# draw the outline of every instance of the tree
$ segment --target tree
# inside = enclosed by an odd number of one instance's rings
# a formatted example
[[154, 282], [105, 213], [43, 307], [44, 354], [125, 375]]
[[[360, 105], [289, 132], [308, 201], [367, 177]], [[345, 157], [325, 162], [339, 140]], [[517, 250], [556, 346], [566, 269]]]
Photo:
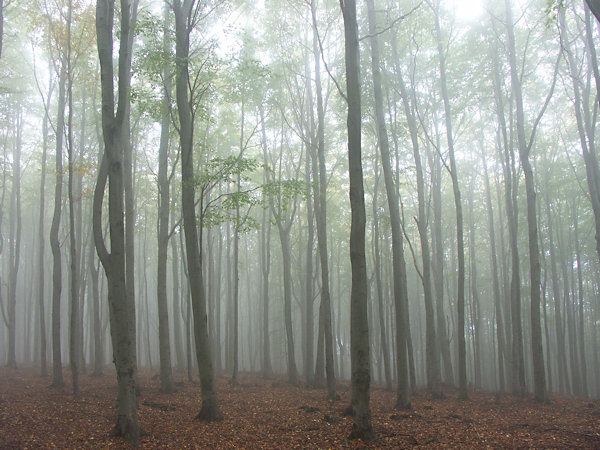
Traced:
[[381, 156], [390, 217], [392, 237], [393, 283], [393, 292], [397, 326], [396, 331], [398, 384], [396, 408], [401, 409], [410, 408], [410, 399], [408, 389], [408, 375], [405, 326], [403, 326], [406, 314], [404, 308], [407, 303], [407, 283], [399, 207], [399, 201], [391, 167], [388, 136], [383, 107], [383, 98], [381, 84], [380, 62], [374, 2], [373, 0], [367, 0], [369, 20], [369, 29], [371, 45], [371, 66], [373, 81], [378, 145]]
[[444, 112], [448, 150], [449, 170], [452, 182], [456, 215], [457, 254], [458, 268], [457, 302], [458, 318], [458, 328], [457, 332], [458, 344], [459, 397], [463, 399], [467, 398], [466, 350], [465, 335], [465, 313], [464, 309], [465, 287], [465, 263], [463, 213], [461, 195], [455, 156], [451, 109], [447, 86], [446, 69], [446, 60], [442, 42], [442, 36], [439, 15], [439, 0], [432, 8], [434, 12], [440, 75], [441, 92], [444, 105]]
[[[124, 156], [129, 137], [128, 131], [130, 75], [135, 18], [137, 12], [138, 0], [120, 0], [120, 32], [119, 39], [117, 99], [114, 90], [113, 46], [114, 0], [96, 0], [96, 28], [98, 52], [101, 70], [102, 132], [104, 143], [104, 155], [100, 166], [94, 194], [93, 216], [94, 239], [97, 252], [107, 277], [111, 335], [118, 386], [118, 415], [113, 433], [136, 445], [140, 436], [136, 408], [135, 318], [132, 314], [134, 298], [129, 298], [126, 284], [125, 253], [124, 194]], [[102, 202], [107, 178], [108, 190], [110, 253], [106, 247], [101, 227]]]
[[[316, 6], [316, 0], [310, 1], [313, 35], [313, 52], [315, 68], [315, 82], [317, 115], [316, 141], [311, 147], [311, 155], [313, 183], [313, 198], [315, 209], [319, 257], [321, 273], [321, 301], [319, 317], [319, 321], [323, 323], [323, 335], [325, 347], [325, 367], [327, 382], [327, 398], [332, 399], [336, 398], [333, 347], [333, 339], [329, 269], [327, 235], [327, 177], [325, 157], [326, 153], [325, 144], [325, 116], [321, 78], [321, 55], [317, 25]], [[314, 120], [313, 107], [310, 112], [313, 124]], [[309, 99], [312, 103], [312, 93], [308, 93]], [[316, 156], [314, 150], [316, 143]]]
[[[557, 60], [553, 80], [545, 102], [532, 127], [531, 134], [527, 142], [525, 134], [525, 119], [521, 85], [516, 58], [514, 28], [510, 0], [505, 0], [508, 43], [508, 53], [510, 70], [512, 93], [515, 99], [516, 111], [517, 142], [521, 164], [525, 178], [529, 247], [531, 295], [531, 312], [532, 354], [534, 374], [534, 391], [537, 402], [548, 402], [545, 374], [541, 330], [540, 307], [540, 295], [541, 273], [536, 204], [536, 198], [533, 169], [529, 158], [534, 141], [536, 129], [546, 109], [553, 94], [558, 66]], [[520, 388], [524, 390], [524, 382]]]
[[175, 0], [172, 5], [175, 16], [176, 44], [176, 99], [179, 122], [179, 135], [181, 154], [182, 182], [182, 211], [189, 284], [194, 325], [194, 335], [196, 347], [196, 353], [202, 389], [202, 408], [196, 418], [200, 420], [213, 421], [223, 419], [219, 409], [216, 389], [214, 383], [214, 375], [208, 334], [206, 304], [203, 277], [201, 254], [198, 247], [199, 243], [195, 207], [195, 188], [193, 139], [194, 129], [194, 105], [196, 100], [194, 86], [190, 82], [189, 71], [190, 35], [196, 24], [203, 4], [192, 0]]
[[[163, 97], [161, 103], [161, 130], [159, 146], [159, 161], [158, 180], [159, 198], [158, 249], [157, 272], [157, 300], [159, 312], [159, 340], [160, 360], [161, 390], [168, 393], [174, 392], [175, 388], [172, 374], [170, 346], [168, 306], [167, 301], [167, 260], [169, 236], [169, 207], [170, 197], [169, 193], [170, 179], [168, 172], [169, 146], [169, 136], [171, 116], [171, 74], [166, 63], [163, 72]], [[162, 49], [166, 54], [169, 50], [169, 35], [168, 31], [169, 19], [169, 7], [165, 1], [164, 7], [163, 38]], [[178, 302], [174, 297], [173, 301]]]
[[367, 282], [365, 243], [365, 225], [366, 221], [361, 150], [361, 117], [359, 45], [356, 6], [355, 0], [340, 0], [344, 23], [345, 65], [346, 75], [346, 99], [348, 110], [347, 121], [348, 143], [348, 162], [350, 185], [351, 226], [350, 237], [350, 257], [352, 269], [351, 304], [351, 390], [352, 394], [351, 405], [353, 416], [353, 427], [350, 438], [360, 438], [367, 441], [374, 439], [369, 401], [370, 397], [370, 368], [369, 331], [367, 313]]

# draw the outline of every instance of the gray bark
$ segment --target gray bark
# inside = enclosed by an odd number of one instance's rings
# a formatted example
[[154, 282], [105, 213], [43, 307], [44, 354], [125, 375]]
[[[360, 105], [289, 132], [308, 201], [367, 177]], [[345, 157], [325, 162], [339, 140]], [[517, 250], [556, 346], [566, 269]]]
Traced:
[[[129, 442], [137, 444], [140, 436], [140, 430], [137, 421], [135, 383], [136, 370], [135, 351], [135, 317], [131, 316], [133, 298], [128, 298], [125, 280], [126, 273], [125, 266], [124, 181], [123, 160], [129, 134], [124, 132], [129, 112], [129, 98], [132, 40], [132, 18], [137, 10], [137, 1], [121, 0], [118, 70], [118, 97], [116, 114], [115, 105], [113, 51], [114, 0], [97, 0], [96, 9], [96, 22], [97, 42], [101, 71], [102, 103], [102, 127], [105, 153], [100, 167], [94, 196], [93, 221], [96, 250], [103, 266], [108, 280], [108, 294], [111, 336], [118, 383], [118, 414], [113, 434], [124, 437]], [[102, 234], [101, 223], [102, 202], [107, 177], [108, 183], [110, 254], [106, 248]]]
[[399, 206], [399, 201], [391, 167], [388, 136], [383, 107], [383, 99], [381, 85], [379, 46], [376, 30], [376, 22], [374, 4], [373, 0], [368, 0], [369, 30], [371, 36], [371, 67], [373, 79], [377, 132], [378, 145], [380, 153], [389, 208], [392, 236], [393, 283], [394, 301], [396, 306], [397, 362], [398, 382], [396, 408], [403, 409], [410, 407], [410, 399], [408, 389], [408, 373], [406, 353], [406, 332], [404, 324], [406, 314], [404, 307], [407, 303], [407, 284]]
[[218, 404], [207, 326], [206, 300], [204, 289], [201, 254], [199, 243], [195, 209], [193, 142], [194, 113], [189, 90], [189, 69], [188, 64], [190, 45], [189, 39], [193, 23], [192, 16], [196, 5], [194, 0], [174, 0], [173, 7], [175, 14], [176, 36], [176, 96], [179, 119], [179, 134], [181, 151], [182, 181], [182, 203], [189, 285], [194, 323], [194, 335], [196, 347], [196, 354], [202, 390], [202, 408], [196, 419], [213, 421], [222, 419]]
[[347, 123], [348, 141], [348, 160], [350, 191], [351, 220], [350, 243], [350, 257], [352, 272], [350, 328], [351, 362], [351, 403], [353, 414], [353, 428], [350, 437], [371, 440], [375, 437], [371, 422], [370, 399], [370, 364], [369, 333], [367, 313], [367, 279], [365, 245], [365, 228], [366, 220], [363, 179], [361, 136], [360, 65], [357, 16], [355, 0], [340, 0], [344, 21], [346, 85], [346, 97], [348, 109]]

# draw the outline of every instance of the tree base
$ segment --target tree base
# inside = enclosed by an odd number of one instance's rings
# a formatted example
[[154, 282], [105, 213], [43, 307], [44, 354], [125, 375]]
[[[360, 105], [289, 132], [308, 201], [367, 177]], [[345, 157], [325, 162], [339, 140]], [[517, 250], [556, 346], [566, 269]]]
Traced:
[[172, 382], [171, 384], [167, 384], [161, 387], [161, 393], [168, 394], [172, 394], [176, 392], [177, 392], [177, 390]]
[[399, 410], [405, 410], [403, 411], [411, 410], [413, 409], [410, 401], [409, 401], [402, 399], [398, 399], [394, 407], [394, 409]]
[[204, 404], [201, 410], [195, 418], [195, 420], [207, 422], [215, 422], [222, 421], [223, 417], [219, 410], [217, 406], [206, 406]]
[[348, 405], [342, 412], [342, 416], [353, 416], [354, 412], [354, 407], [353, 409], [352, 405]]
[[370, 427], [366, 429], [359, 429], [354, 423], [352, 430], [349, 436], [348, 435], [348, 440], [353, 440], [360, 439], [366, 442], [372, 442], [378, 440], [378, 439], [372, 428]]
[[335, 392], [331, 393], [328, 393], [327, 398], [327, 400], [332, 401], [336, 401], [341, 400], [341, 397]]
[[117, 420], [114, 428], [110, 431], [110, 436], [121, 437], [126, 441], [131, 444], [135, 446], [139, 445], [139, 438], [146, 434], [140, 430], [136, 420], [122, 416], [120, 416]]

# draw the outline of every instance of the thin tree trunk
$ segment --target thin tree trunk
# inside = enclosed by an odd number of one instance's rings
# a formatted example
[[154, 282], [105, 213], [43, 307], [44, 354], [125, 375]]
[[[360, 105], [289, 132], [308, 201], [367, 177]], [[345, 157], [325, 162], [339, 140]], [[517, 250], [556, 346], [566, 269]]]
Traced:
[[11, 368], [17, 368], [16, 353], [16, 327], [17, 285], [20, 262], [22, 225], [21, 202], [21, 155], [23, 124], [23, 115], [21, 107], [17, 107], [14, 129], [16, 134], [16, 142], [13, 149], [12, 168], [12, 183], [10, 204], [9, 243], [10, 241], [9, 258], [8, 312], [8, 361], [7, 366]]
[[584, 310], [584, 295], [583, 280], [580, 253], [580, 245], [578, 231], [578, 226], [579, 218], [577, 208], [574, 206], [573, 216], [574, 228], [575, 251], [577, 270], [578, 298], [577, 312], [578, 330], [577, 341], [578, 343], [579, 359], [581, 370], [581, 395], [588, 397], [587, 368], [587, 364], [585, 350], [585, 333]]
[[330, 288], [327, 234], [327, 175], [325, 159], [326, 154], [325, 143], [325, 115], [321, 77], [320, 54], [318, 42], [316, 8], [316, 2], [311, 0], [311, 13], [313, 29], [313, 53], [315, 65], [315, 85], [317, 105], [317, 140], [318, 184], [315, 171], [315, 161], [313, 157], [313, 183], [318, 185], [319, 190], [318, 195], [314, 195], [317, 232], [321, 273], [321, 307], [323, 311], [320, 315], [323, 325], [323, 332], [325, 356], [325, 370], [327, 382], [327, 397], [334, 400], [337, 396], [335, 382], [334, 359], [334, 345]]
[[546, 202], [546, 209], [548, 228], [549, 244], [549, 248], [551, 263], [551, 272], [552, 288], [554, 307], [555, 329], [557, 344], [556, 358], [558, 371], [559, 391], [565, 394], [568, 390], [569, 382], [567, 368], [564, 329], [562, 319], [562, 313], [560, 307], [559, 291], [557, 267], [557, 250], [554, 245], [553, 222], [550, 207], [550, 201], [547, 195]]
[[[47, 365], [47, 346], [44, 285], [45, 283], [45, 266], [44, 262], [46, 238], [45, 237], [45, 194], [47, 163], [48, 138], [49, 128], [49, 107], [54, 89], [54, 83], [50, 77], [48, 92], [42, 125], [42, 156], [41, 167], [40, 190], [40, 203], [38, 229], [38, 288], [37, 292], [38, 304], [38, 320], [40, 343], [40, 368], [41, 376], [45, 378], [48, 374]], [[52, 68], [50, 63], [49, 72], [52, 73]]]
[[383, 108], [383, 99], [382, 95], [379, 51], [374, 4], [373, 0], [367, 0], [369, 19], [369, 32], [371, 36], [371, 65], [373, 80], [378, 142], [381, 158], [390, 215], [392, 238], [393, 281], [394, 303], [396, 307], [396, 319], [397, 327], [396, 331], [397, 349], [398, 383], [396, 408], [401, 409], [410, 408], [410, 399], [408, 389], [408, 375], [406, 355], [406, 337], [404, 324], [405, 312], [404, 307], [407, 303], [407, 284], [399, 206], [399, 199], [393, 177], [390, 158], [388, 137]]
[[76, 234], [76, 226], [74, 188], [74, 169], [75, 159], [73, 149], [73, 101], [72, 88], [73, 84], [71, 62], [71, 28], [72, 6], [69, 0], [67, 16], [67, 71], [68, 77], [67, 94], [68, 104], [67, 137], [68, 179], [67, 183], [68, 189], [69, 229], [70, 269], [69, 277], [70, 281], [70, 311], [69, 358], [72, 377], [73, 395], [78, 398], [79, 392], [80, 348], [82, 336], [79, 327], [79, 308], [80, 304], [79, 293], [79, 281], [80, 257]]
[[452, 125], [452, 118], [449, 97], [447, 88], [445, 56], [442, 43], [442, 37], [439, 16], [439, 2], [434, 10], [440, 73], [440, 80], [445, 117], [446, 132], [448, 148], [448, 156], [450, 164], [450, 174], [452, 181], [456, 213], [457, 247], [458, 271], [458, 290], [457, 294], [458, 328], [457, 332], [458, 344], [459, 395], [461, 399], [467, 399], [466, 353], [465, 332], [464, 322], [465, 318], [464, 306], [465, 274], [464, 235], [462, 204], [457, 168], [455, 160], [454, 139]]
[[381, 347], [381, 352], [383, 361], [384, 377], [387, 390], [392, 390], [392, 379], [390, 363], [388, 343], [386, 334], [384, 304], [384, 292], [381, 273], [381, 257], [379, 243], [380, 238], [379, 231], [378, 208], [379, 206], [377, 201], [378, 197], [379, 183], [379, 173], [376, 165], [375, 172], [375, 178], [373, 199], [372, 203], [373, 211], [373, 229], [372, 233], [373, 245], [374, 268], [378, 303], [378, 313]]
[[499, 273], [497, 260], [496, 241], [491, 193], [487, 163], [482, 147], [481, 157], [484, 169], [484, 177], [486, 205], [488, 216], [488, 224], [490, 244], [490, 255], [492, 271], [492, 283], [494, 299], [494, 309], [496, 325], [496, 335], [498, 351], [497, 357], [499, 386], [500, 394], [506, 390], [504, 373], [505, 351], [504, 327], [499, 284]]
[[62, 274], [61, 255], [59, 237], [59, 232], [62, 204], [63, 166], [62, 155], [64, 128], [64, 117], [66, 82], [67, 75], [65, 66], [62, 62], [59, 78], [58, 108], [56, 126], [56, 150], [54, 210], [50, 233], [50, 242], [53, 258], [53, 277], [52, 300], [52, 335], [53, 357], [53, 381], [52, 386], [56, 387], [60, 387], [64, 386], [62, 371], [61, 338], [61, 331], [60, 304], [62, 288]]
[[[164, 82], [163, 91], [163, 97], [161, 103], [161, 129], [159, 147], [158, 190], [159, 197], [158, 212], [157, 273], [157, 289], [159, 349], [161, 390], [167, 393], [175, 392], [171, 363], [171, 351], [169, 325], [169, 317], [167, 297], [167, 268], [169, 233], [169, 207], [170, 199], [169, 186], [170, 182], [168, 172], [171, 85], [169, 69], [165, 68], [163, 75]], [[166, 30], [169, 23], [169, 6], [165, 3], [163, 7], [163, 21], [165, 28], [163, 36], [163, 50], [168, 50], [168, 35]], [[173, 296], [173, 302], [177, 303], [178, 299]]]

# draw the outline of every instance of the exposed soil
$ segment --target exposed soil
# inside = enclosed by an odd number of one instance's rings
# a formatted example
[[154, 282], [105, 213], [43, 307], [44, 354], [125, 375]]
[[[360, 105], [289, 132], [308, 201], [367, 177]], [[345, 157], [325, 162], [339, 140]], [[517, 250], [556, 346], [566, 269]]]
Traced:
[[[204, 423], [193, 420], [201, 408], [200, 384], [184, 382], [184, 374], [175, 374], [178, 390], [175, 394], [161, 394], [156, 374], [146, 371], [140, 377], [142, 388], [138, 411], [140, 425], [146, 433], [141, 439], [141, 447], [206, 448], [291, 448], [438, 447], [473, 448], [489, 447], [600, 448], [600, 402], [552, 394], [552, 404], [540, 405], [531, 400], [506, 395], [498, 398], [493, 393], [471, 392], [469, 401], [458, 401], [456, 391], [449, 391], [445, 399], [433, 400], [422, 392], [412, 398], [413, 411], [394, 411], [395, 394], [376, 386], [372, 392], [372, 407], [374, 428], [379, 440], [369, 443], [347, 440], [353, 419], [342, 414], [351, 399], [347, 382], [338, 384], [339, 401], [326, 401], [324, 390], [290, 386], [281, 378], [266, 380], [254, 375], [240, 375], [238, 386], [232, 386], [224, 376], [218, 379], [219, 397], [224, 420], [217, 423]], [[80, 376], [81, 397], [74, 399], [68, 387], [62, 389], [50, 388], [50, 378], [41, 378], [33, 370], [10, 370], [3, 367], [0, 371], [0, 448], [44, 447], [79, 448], [118, 446], [125, 447], [123, 439], [108, 436], [115, 420], [116, 379], [112, 368], [107, 368], [103, 377]], [[70, 381], [65, 369], [65, 381]]]

